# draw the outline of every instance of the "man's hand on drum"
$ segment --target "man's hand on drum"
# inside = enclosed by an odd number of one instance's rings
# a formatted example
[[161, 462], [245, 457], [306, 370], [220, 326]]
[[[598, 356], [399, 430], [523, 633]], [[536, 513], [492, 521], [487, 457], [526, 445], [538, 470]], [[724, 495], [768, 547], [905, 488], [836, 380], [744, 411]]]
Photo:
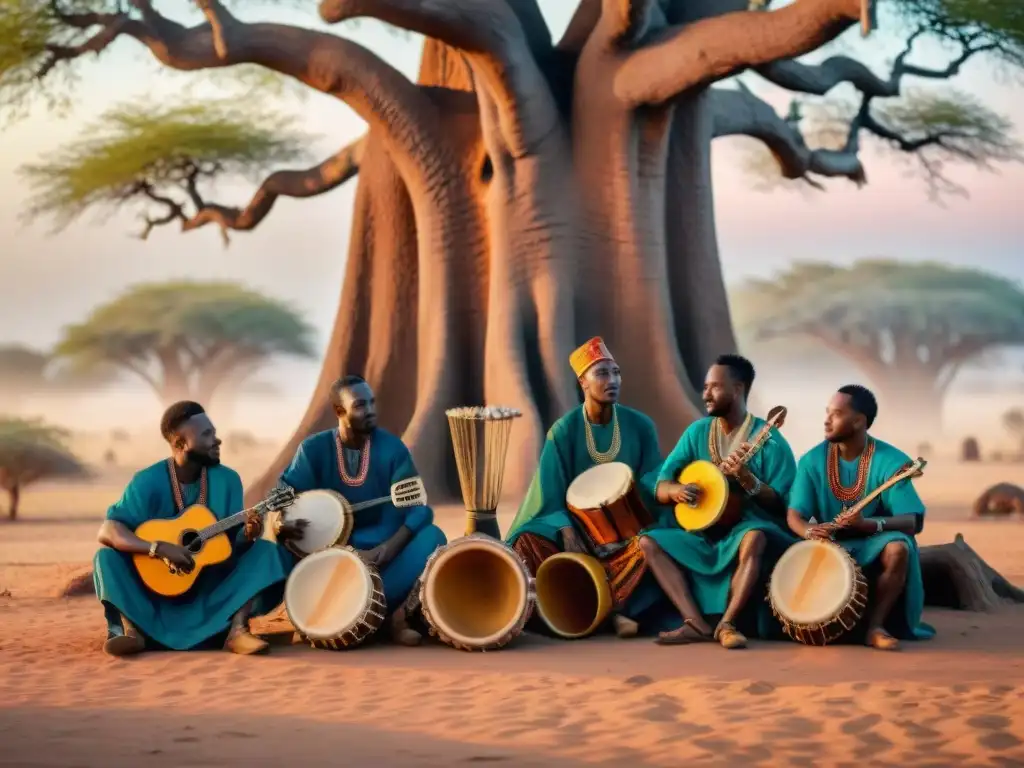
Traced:
[[666, 490], [668, 498], [672, 503], [679, 504], [694, 504], [699, 500], [700, 494], [700, 487], [695, 484], [690, 484], [668, 483]]
[[808, 525], [804, 534], [805, 538], [811, 540], [827, 540], [831, 538], [831, 529], [828, 525], [816, 524], [814, 525]]
[[263, 529], [263, 523], [261, 515], [255, 511], [249, 511], [246, 515], [244, 526], [245, 537], [250, 542], [254, 541], [262, 535]]
[[569, 552], [582, 553], [586, 553], [586, 548], [576, 532], [571, 526], [560, 529], [562, 537], [562, 543], [564, 551]]
[[280, 541], [290, 541], [295, 542], [299, 541], [303, 538], [304, 532], [309, 523], [307, 519], [298, 519], [293, 521], [285, 521], [280, 524], [276, 532], [277, 539]]

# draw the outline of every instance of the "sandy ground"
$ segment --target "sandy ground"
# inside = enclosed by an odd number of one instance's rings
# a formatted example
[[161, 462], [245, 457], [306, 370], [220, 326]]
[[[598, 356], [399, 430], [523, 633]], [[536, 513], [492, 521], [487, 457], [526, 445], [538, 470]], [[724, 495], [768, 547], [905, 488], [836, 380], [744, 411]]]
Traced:
[[[498, 654], [466, 654], [433, 644], [414, 649], [374, 646], [347, 653], [318, 652], [303, 646], [277, 646], [268, 658], [237, 658], [224, 653], [152, 654], [120, 662], [101, 655], [102, 618], [93, 598], [54, 599], [55, 590], [90, 558], [101, 512], [121, 491], [113, 479], [90, 487], [41, 487], [26, 496], [22, 522], [0, 525], [0, 766], [196, 766], [312, 764], [430, 766], [495, 763], [515, 766], [631, 764], [673, 767], [683, 761], [709, 765], [957, 765], [1024, 766], [1024, 607], [987, 615], [929, 610], [939, 638], [887, 655], [848, 645], [815, 650], [785, 643], [756, 643], [746, 651], [729, 653], [717, 647], [660, 648], [643, 639], [622, 642], [605, 636], [571, 644], [526, 635]], [[993, 481], [1014, 479], [1013, 467], [932, 466], [918, 486], [930, 507], [923, 543], [942, 543], [959, 531], [988, 562], [1018, 584], [1024, 583], [1024, 520], [970, 522], [965, 511], [976, 494]], [[451, 537], [461, 534], [463, 514], [458, 508], [440, 508], [436, 519]]]

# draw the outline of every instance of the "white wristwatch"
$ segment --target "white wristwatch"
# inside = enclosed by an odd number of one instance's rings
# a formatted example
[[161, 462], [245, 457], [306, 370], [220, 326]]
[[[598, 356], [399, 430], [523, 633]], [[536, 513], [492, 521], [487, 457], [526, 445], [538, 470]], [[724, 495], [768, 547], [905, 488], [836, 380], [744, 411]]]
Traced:
[[884, 531], [884, 518], [875, 518], [876, 528], [876, 533], [880, 533]]
[[154, 541], [150, 543], [149, 554], [149, 558], [157, 558], [157, 550], [159, 542]]

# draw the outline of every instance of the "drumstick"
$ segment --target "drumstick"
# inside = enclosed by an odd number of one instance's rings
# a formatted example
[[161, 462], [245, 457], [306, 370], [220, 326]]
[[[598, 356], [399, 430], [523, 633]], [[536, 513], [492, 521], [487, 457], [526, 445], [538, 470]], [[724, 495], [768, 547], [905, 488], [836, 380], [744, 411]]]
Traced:
[[817, 573], [825, 559], [826, 554], [823, 547], [818, 547], [812, 554], [810, 562], [803, 578], [798, 585], [793, 598], [792, 605], [792, 610], [799, 611], [808, 593]]
[[315, 627], [318, 623], [325, 616], [331, 598], [339, 587], [343, 576], [343, 572], [345, 564], [343, 559], [339, 559], [335, 565], [327, 584], [321, 593], [319, 598], [313, 610], [307, 620], [310, 627]]

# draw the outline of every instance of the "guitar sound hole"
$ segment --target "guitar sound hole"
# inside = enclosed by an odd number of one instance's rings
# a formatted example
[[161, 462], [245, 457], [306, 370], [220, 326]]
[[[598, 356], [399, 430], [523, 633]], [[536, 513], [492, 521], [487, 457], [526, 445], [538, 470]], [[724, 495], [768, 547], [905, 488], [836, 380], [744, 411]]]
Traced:
[[192, 529], [187, 531], [183, 532], [181, 539], [181, 545], [187, 549], [190, 553], [195, 554], [201, 550], [203, 543], [198, 533]]

